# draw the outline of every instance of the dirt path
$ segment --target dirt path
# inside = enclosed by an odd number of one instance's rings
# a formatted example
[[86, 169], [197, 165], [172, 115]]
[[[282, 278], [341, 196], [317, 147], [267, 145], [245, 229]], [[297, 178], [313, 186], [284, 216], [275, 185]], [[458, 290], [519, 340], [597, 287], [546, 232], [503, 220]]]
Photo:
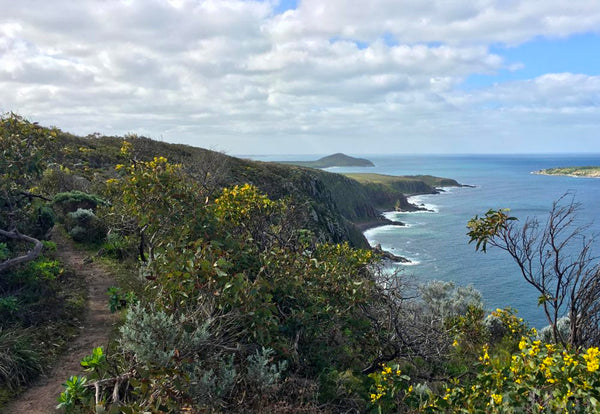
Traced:
[[72, 242], [54, 231], [51, 239], [58, 244], [57, 255], [58, 259], [77, 275], [85, 279], [88, 290], [88, 300], [86, 312], [79, 336], [73, 340], [66, 352], [59, 358], [54, 369], [42, 378], [15, 401], [4, 408], [3, 413], [8, 414], [39, 414], [56, 413], [57, 398], [64, 389], [62, 385], [66, 379], [73, 375], [77, 375], [82, 373], [80, 362], [84, 356], [90, 354], [94, 347], [107, 345], [113, 324], [116, 320], [116, 315], [111, 314], [108, 309], [106, 292], [108, 287], [114, 284], [112, 277], [105, 267], [99, 263], [86, 261], [88, 254], [74, 248]]

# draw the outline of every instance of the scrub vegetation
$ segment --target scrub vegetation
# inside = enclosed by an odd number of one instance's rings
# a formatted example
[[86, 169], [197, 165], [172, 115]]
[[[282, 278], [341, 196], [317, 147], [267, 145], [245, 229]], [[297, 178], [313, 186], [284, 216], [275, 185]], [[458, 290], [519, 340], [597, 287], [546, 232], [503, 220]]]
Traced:
[[[55, 321], [67, 325], [83, 304], [71, 290], [72, 279], [52, 256], [51, 228], [63, 228], [73, 240], [126, 275], [106, 294], [106, 305], [122, 319], [111, 345], [92, 347], [81, 361], [81, 370], [64, 379], [64, 390], [55, 398], [58, 409], [70, 413], [254, 412], [259, 413], [435, 412], [598, 412], [600, 382], [597, 319], [576, 317], [578, 311], [596, 311], [589, 302], [599, 298], [589, 282], [598, 274], [591, 257], [585, 254], [571, 267], [560, 242], [570, 227], [568, 219], [577, 209], [555, 205], [550, 221], [540, 234], [528, 232], [533, 223], [520, 229], [504, 210], [490, 212], [469, 222], [470, 234], [478, 249], [505, 248], [525, 270], [524, 278], [541, 286], [540, 303], [548, 312], [550, 328], [543, 335], [528, 327], [513, 309], [498, 309], [487, 315], [477, 290], [437, 281], [421, 287], [402, 274], [388, 274], [353, 223], [379, 214], [370, 197], [376, 191], [348, 177], [300, 167], [240, 160], [213, 152], [151, 141], [140, 136], [77, 138], [54, 128], [43, 128], [10, 113], [2, 118], [0, 163], [2, 204], [0, 223], [0, 310], [3, 314], [0, 347], [0, 385], [4, 398], [13, 397], [48, 368], [48, 355], [41, 352], [41, 335], [59, 342]], [[551, 259], [566, 265], [536, 267], [531, 247], [545, 252], [549, 245], [556, 248]], [[397, 204], [402, 193], [388, 189], [388, 203]]]

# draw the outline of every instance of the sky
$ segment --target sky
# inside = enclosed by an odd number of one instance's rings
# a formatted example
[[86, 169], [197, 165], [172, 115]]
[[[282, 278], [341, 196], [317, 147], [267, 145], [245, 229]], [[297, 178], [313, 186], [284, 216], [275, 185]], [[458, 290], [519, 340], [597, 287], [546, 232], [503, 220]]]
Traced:
[[600, 0], [275, 0], [253, 1], [229, 0], [0, 0], [0, 113], [14, 112], [45, 125], [52, 125], [74, 134], [137, 135], [237, 154], [324, 154], [342, 151], [349, 154], [600, 152]]

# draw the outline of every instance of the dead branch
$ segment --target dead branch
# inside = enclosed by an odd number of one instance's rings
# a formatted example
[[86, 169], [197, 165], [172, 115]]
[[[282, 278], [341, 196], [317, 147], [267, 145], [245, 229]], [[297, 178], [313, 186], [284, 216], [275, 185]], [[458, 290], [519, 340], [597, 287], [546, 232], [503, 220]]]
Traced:
[[19, 233], [16, 229], [11, 231], [7, 231], [0, 229], [0, 236], [15, 240], [19, 240], [35, 244], [34, 247], [27, 254], [7, 260], [1, 263], [0, 264], [0, 272], [1, 272], [19, 264], [33, 260], [39, 256], [43, 248], [43, 244], [39, 240], [29, 236]]

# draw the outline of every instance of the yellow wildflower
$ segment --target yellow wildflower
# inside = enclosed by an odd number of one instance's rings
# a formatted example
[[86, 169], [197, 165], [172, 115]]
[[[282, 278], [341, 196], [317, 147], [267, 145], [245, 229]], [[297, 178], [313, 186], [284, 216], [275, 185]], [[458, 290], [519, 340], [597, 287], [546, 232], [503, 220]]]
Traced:
[[527, 341], [525, 337], [522, 337], [521, 340], [518, 345], [519, 349], [522, 350], [527, 347]]
[[498, 394], [492, 394], [491, 396], [494, 401], [495, 404], [497, 405], [501, 404], [503, 399], [502, 395]]
[[489, 347], [488, 343], [483, 346], [483, 356], [479, 357], [479, 360], [483, 362], [485, 365], [489, 364], [490, 358], [488, 353]]
[[593, 372], [597, 371], [600, 367], [600, 351], [598, 347], [590, 347], [587, 351], [583, 357], [587, 364], [587, 369], [589, 372]]

